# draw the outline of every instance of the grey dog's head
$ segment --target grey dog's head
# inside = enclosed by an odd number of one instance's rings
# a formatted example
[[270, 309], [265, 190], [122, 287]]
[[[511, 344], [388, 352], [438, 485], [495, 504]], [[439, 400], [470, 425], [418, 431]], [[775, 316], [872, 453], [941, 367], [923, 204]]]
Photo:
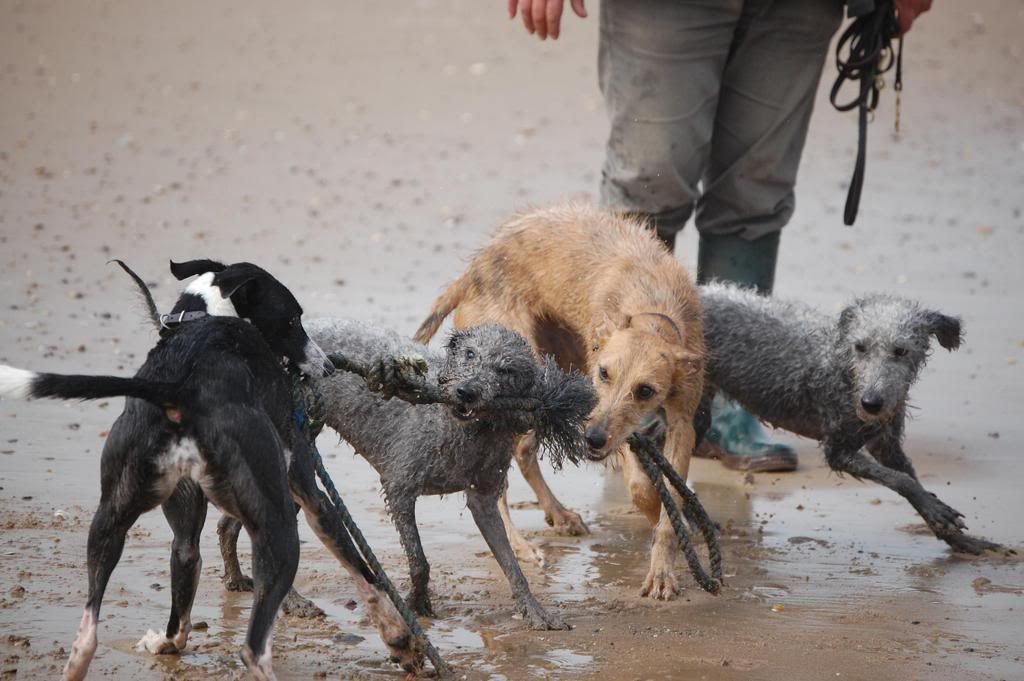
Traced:
[[528, 342], [519, 334], [498, 325], [485, 325], [452, 332], [446, 348], [446, 359], [438, 374], [438, 383], [456, 418], [462, 421], [482, 424], [496, 431], [523, 433], [533, 430], [557, 467], [564, 457], [577, 462], [587, 449], [583, 437], [583, 425], [595, 403], [593, 388], [585, 376], [561, 371], [551, 357], [539, 364]]
[[853, 407], [859, 419], [866, 423], [885, 421], [904, 408], [909, 389], [915, 381], [929, 354], [932, 336], [944, 349], [953, 350], [959, 348], [962, 333], [960, 320], [934, 311], [923, 309], [915, 302], [889, 296], [877, 295], [858, 299], [842, 311], [838, 324], [837, 351], [851, 372]]

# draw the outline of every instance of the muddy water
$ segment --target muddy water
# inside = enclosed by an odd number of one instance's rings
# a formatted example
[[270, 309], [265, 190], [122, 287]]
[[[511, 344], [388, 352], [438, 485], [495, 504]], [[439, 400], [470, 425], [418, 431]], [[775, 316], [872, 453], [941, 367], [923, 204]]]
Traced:
[[[105, 261], [122, 256], [151, 282], [161, 306], [170, 305], [177, 285], [166, 272], [166, 259], [208, 256], [260, 262], [291, 286], [310, 314], [363, 317], [411, 332], [438, 291], [497, 222], [518, 206], [566, 196], [594, 197], [606, 127], [595, 75], [596, 21], [571, 22], [558, 44], [536, 44], [502, 18], [501, 8], [467, 2], [309, 3], [296, 13], [277, 3], [0, 3], [0, 361], [57, 371], [129, 373], [154, 341], [126, 279]], [[728, 585], [717, 599], [698, 591], [683, 573], [683, 598], [660, 604], [637, 597], [650, 535], [615, 475], [593, 466], [549, 476], [561, 499], [583, 512], [593, 534], [575, 539], [551, 535], [520, 477], [513, 475], [514, 517], [545, 549], [549, 566], [525, 568], [538, 597], [576, 626], [572, 632], [530, 632], [514, 617], [505, 583], [458, 497], [421, 500], [419, 514], [441, 618], [427, 624], [436, 644], [468, 679], [1024, 679], [1024, 566], [1017, 560], [952, 557], [895, 494], [827, 473], [815, 444], [795, 439], [803, 462], [797, 474], [751, 478], [697, 461], [690, 477], [709, 511], [723, 526]], [[855, 292], [891, 290], [965, 318], [968, 344], [957, 354], [936, 353], [915, 389], [907, 446], [925, 485], [964, 513], [973, 532], [1020, 547], [1024, 333], [1022, 310], [1024, 81], [1020, 78], [1022, 13], [1015, 1], [987, 0], [966, 8], [938, 5], [907, 41], [902, 140], [890, 135], [891, 100], [884, 100], [873, 129], [864, 204], [855, 230], [838, 226], [854, 141], [854, 123], [819, 102], [800, 177], [800, 206], [785, 236], [777, 291], [833, 310]], [[85, 601], [84, 539], [98, 496], [98, 455], [120, 402], [96, 405], [0, 404], [0, 675], [51, 679], [63, 664]], [[221, 590], [212, 509], [202, 547], [206, 561], [193, 620], [204, 623], [183, 656], [154, 659], [133, 649], [147, 629], [163, 627], [167, 611], [169, 534], [160, 513], [147, 514], [133, 530], [105, 600], [94, 676], [122, 679], [221, 678], [237, 673], [236, 655], [248, 618], [249, 598]], [[397, 678], [348, 583], [305, 527], [298, 586], [329, 613], [324, 620], [279, 619], [274, 665], [282, 678]], [[394, 578], [403, 578], [403, 560], [371, 469], [326, 435], [320, 444], [361, 526]], [[693, 265], [693, 232], [681, 244], [683, 262]]]

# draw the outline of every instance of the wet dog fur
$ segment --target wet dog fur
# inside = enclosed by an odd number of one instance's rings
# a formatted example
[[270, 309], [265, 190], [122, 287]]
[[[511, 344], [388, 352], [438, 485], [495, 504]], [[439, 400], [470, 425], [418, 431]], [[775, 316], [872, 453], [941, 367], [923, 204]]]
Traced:
[[[552, 360], [540, 364], [524, 338], [502, 327], [487, 325], [455, 332], [441, 354], [379, 327], [354, 321], [335, 319], [314, 319], [306, 323], [310, 334], [327, 353], [339, 353], [366, 366], [400, 356], [423, 356], [429, 368], [425, 381], [437, 388], [449, 404], [411, 404], [401, 399], [388, 399], [370, 390], [364, 378], [343, 372], [309, 383], [326, 424], [352, 445], [379, 473], [387, 504], [409, 563], [411, 583], [410, 606], [420, 615], [435, 615], [428, 588], [430, 570], [417, 528], [415, 509], [417, 497], [464, 492], [473, 519], [510, 584], [516, 608], [534, 629], [568, 629], [568, 625], [558, 616], [542, 607], [533, 595], [508, 542], [497, 505], [518, 436], [533, 429], [557, 461], [578, 459], [586, 450], [582, 437], [582, 424], [594, 403], [593, 390], [584, 376], [564, 374]], [[540, 407], [529, 411], [496, 406], [507, 399], [536, 401]], [[225, 528], [221, 536], [230, 540], [231, 528]]]
[[[695, 441], [693, 422], [703, 388], [704, 341], [699, 300], [690, 276], [641, 221], [583, 205], [572, 204], [522, 213], [501, 227], [488, 245], [474, 257], [466, 271], [442, 293], [414, 337], [425, 344], [451, 314], [457, 329], [485, 323], [498, 323], [524, 335], [539, 355], [552, 353], [563, 367], [577, 369], [592, 376], [599, 399], [588, 423], [587, 441], [596, 457], [617, 456], [633, 500], [655, 528], [649, 571], [640, 592], [653, 598], [670, 599], [679, 593], [675, 569], [677, 542], [654, 487], [624, 442], [650, 414], [664, 407], [668, 424], [665, 456], [685, 479]], [[524, 436], [516, 448], [516, 463], [537, 495], [548, 523], [564, 533], [578, 534], [588, 531], [579, 515], [565, 508], [546, 485], [537, 463], [535, 442]], [[540, 553], [513, 527], [503, 502], [503, 515], [518, 556], [540, 560]]]
[[[301, 326], [302, 309], [287, 289], [264, 270], [247, 263], [225, 266], [208, 260], [171, 264], [177, 278], [195, 276], [169, 315], [161, 319], [149, 299], [150, 315], [165, 324], [159, 340], [134, 378], [46, 374], [0, 366], [0, 395], [25, 398], [92, 399], [127, 396], [125, 408], [110, 430], [101, 459], [101, 498], [88, 537], [89, 593], [76, 641], [63, 672], [64, 679], [83, 679], [97, 648], [98, 617], [105, 588], [123, 549], [126, 533], [140, 515], [160, 504], [174, 534], [171, 556], [171, 612], [164, 635], [150, 630], [139, 645], [154, 653], [180, 652], [185, 646], [191, 629], [190, 614], [202, 563], [198, 544], [209, 500], [245, 525], [252, 539], [255, 592], [248, 633], [239, 657], [254, 679], [273, 679], [270, 634], [278, 608], [293, 580], [299, 556], [295, 511], [298, 503], [313, 528], [363, 588], [365, 598], [379, 600], [372, 574], [333, 515], [322, 512], [327, 501], [316, 486], [307, 442], [294, 423], [290, 378], [282, 364], [317, 374], [333, 373], [333, 367]], [[412, 670], [423, 664], [397, 611], [389, 618], [393, 651]], [[190, 312], [199, 318], [185, 323]]]
[[800, 303], [757, 295], [754, 291], [723, 283], [712, 283], [699, 287], [704, 312], [709, 393], [719, 390], [768, 424], [820, 441], [829, 466], [835, 471], [882, 484], [907, 499], [935, 535], [957, 551], [975, 554], [988, 550], [1002, 550], [999, 545], [966, 534], [962, 515], [922, 487], [902, 445], [910, 391], [931, 352], [932, 341], [950, 352], [962, 344], [961, 320], [891, 295], [862, 296], [845, 307], [838, 316], [829, 316]]

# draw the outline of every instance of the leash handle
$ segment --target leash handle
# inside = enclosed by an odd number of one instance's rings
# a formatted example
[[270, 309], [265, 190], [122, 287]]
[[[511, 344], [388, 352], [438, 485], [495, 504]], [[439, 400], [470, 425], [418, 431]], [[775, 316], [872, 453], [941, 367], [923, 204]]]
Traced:
[[[876, 0], [873, 10], [853, 19], [837, 41], [835, 58], [838, 75], [830, 93], [830, 101], [837, 110], [843, 112], [858, 109], [858, 144], [856, 160], [844, 209], [844, 225], [853, 225], [856, 219], [865, 177], [867, 129], [871, 114], [877, 106], [882, 85], [882, 75], [896, 65], [897, 132], [899, 128], [900, 96], [902, 89], [902, 39], [900, 39], [898, 53], [892, 49], [892, 39], [900, 34], [893, 0]], [[845, 82], [858, 81], [858, 95], [846, 102], [840, 102], [839, 96]]]

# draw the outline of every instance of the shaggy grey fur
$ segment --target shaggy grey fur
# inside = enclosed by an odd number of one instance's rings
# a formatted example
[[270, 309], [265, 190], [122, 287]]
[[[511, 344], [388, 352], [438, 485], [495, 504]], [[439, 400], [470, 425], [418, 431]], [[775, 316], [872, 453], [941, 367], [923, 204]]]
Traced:
[[[531, 430], [547, 434], [559, 453], [575, 462], [586, 449], [581, 428], [594, 403], [593, 389], [585, 377], [562, 373], [552, 361], [539, 365], [525, 338], [500, 326], [482, 326], [454, 333], [442, 354], [396, 334], [361, 322], [333, 319], [304, 320], [305, 329], [328, 354], [338, 353], [354, 363], [373, 368], [372, 376], [397, 378], [400, 358], [416, 354], [426, 359], [428, 369], [423, 385], [427, 401], [442, 399], [450, 404], [410, 404], [403, 399], [415, 399], [413, 385], [374, 386], [404, 398], [387, 399], [369, 389], [365, 379], [341, 370], [328, 380], [314, 380], [310, 386], [317, 398], [319, 416], [375, 468], [380, 476], [387, 504], [409, 562], [412, 587], [409, 603], [420, 615], [434, 615], [428, 591], [429, 569], [415, 522], [416, 497], [464, 492], [474, 520], [509, 582], [518, 609], [536, 629], [568, 629], [568, 625], [542, 607], [535, 599], [511, 549], [497, 506], [518, 436]], [[522, 398], [536, 407], [528, 410], [510, 410], [494, 406]]]
[[875, 295], [857, 299], [834, 318], [801, 304], [769, 298], [732, 285], [713, 283], [700, 287], [708, 352], [707, 367], [710, 389], [722, 391], [767, 423], [819, 441], [832, 470], [879, 483], [906, 497], [936, 536], [958, 551], [977, 554], [987, 550], [1003, 550], [1000, 545], [964, 534], [963, 516], [922, 487], [902, 446], [908, 394], [930, 352], [931, 336], [946, 350], [958, 349], [961, 339], [961, 321], [893, 296]]

